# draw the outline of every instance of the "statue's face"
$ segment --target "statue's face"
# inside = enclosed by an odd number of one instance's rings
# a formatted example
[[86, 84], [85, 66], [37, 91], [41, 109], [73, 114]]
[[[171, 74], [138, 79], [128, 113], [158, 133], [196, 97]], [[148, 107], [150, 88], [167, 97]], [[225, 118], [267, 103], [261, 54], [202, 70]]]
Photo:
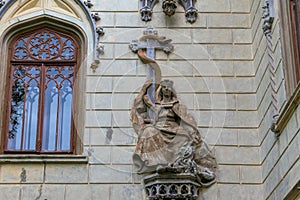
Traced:
[[170, 97], [172, 92], [170, 87], [168, 86], [164, 86], [166, 85], [162, 86], [162, 90], [163, 96], [168, 97]]

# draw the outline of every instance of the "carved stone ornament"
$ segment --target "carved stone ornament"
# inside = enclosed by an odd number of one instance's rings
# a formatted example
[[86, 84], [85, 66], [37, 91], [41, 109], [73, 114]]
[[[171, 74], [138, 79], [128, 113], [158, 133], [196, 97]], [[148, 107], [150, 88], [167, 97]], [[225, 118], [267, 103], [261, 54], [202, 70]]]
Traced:
[[91, 0], [87, 0], [89, 1], [85, 1], [84, 3], [88, 8], [92, 8], [93, 7], [93, 3], [91, 3]]
[[195, 4], [196, 0], [179, 0], [179, 5], [180, 3], [183, 7], [185, 11], [185, 15], [186, 19], [189, 23], [194, 23], [196, 20], [198, 15], [198, 11], [195, 7]]
[[273, 0], [265, 0], [263, 8], [263, 17], [262, 15], [263, 20], [263, 24], [262, 28], [266, 37], [270, 36], [272, 28], [273, 20], [274, 22], [273, 5]]
[[[145, 34], [138, 40], [134, 40], [130, 43], [129, 47], [133, 52], [138, 54], [139, 58], [144, 62], [142, 63], [148, 64], [147, 71], [147, 79], [151, 79], [154, 83], [155, 82], [159, 83], [161, 80], [161, 72], [159, 67], [155, 60], [155, 54], [157, 50], [162, 50], [167, 54], [169, 54], [173, 49], [172, 41], [171, 39], [167, 39], [163, 36], [159, 36], [157, 31], [151, 27], [148, 27], [143, 33]], [[153, 85], [147, 89], [147, 92], [149, 96], [151, 103], [155, 103], [155, 86]], [[153, 111], [151, 109], [147, 109], [148, 114], [149, 118], [153, 119], [154, 115]]]
[[6, 1], [0, 0], [0, 9], [4, 6], [5, 2]]
[[90, 10], [93, 6], [94, 4], [90, 1], [92, 0], [86, 0], [88, 1], [84, 1], [84, 5], [87, 7], [89, 12], [90, 12], [90, 15], [94, 22], [95, 32], [95, 36], [94, 53], [94, 61], [91, 65], [93, 72], [95, 72], [99, 65], [100, 61], [99, 59], [100, 55], [104, 54], [104, 44], [103, 46], [100, 42], [101, 37], [104, 36], [105, 33], [103, 28], [98, 26], [97, 25], [98, 21], [102, 20], [101, 19], [99, 15], [99, 13], [91, 13]]
[[155, 4], [159, 2], [159, 0], [140, 0], [140, 6], [141, 4], [140, 11], [142, 20], [148, 22], [146, 21], [150, 21], [152, 16], [153, 9], [155, 5]]
[[[183, 7], [185, 11], [185, 15], [187, 22], [192, 23], [196, 21], [198, 15], [198, 11], [195, 7], [195, 4], [196, 0], [177, 0], [179, 4]], [[143, 21], [150, 21], [151, 19], [152, 14], [154, 6], [158, 3], [158, 0], [140, 0], [141, 7], [140, 10], [141, 16]], [[164, 13], [168, 16], [170, 16], [174, 15], [177, 7], [176, 1], [174, 0], [163, 0], [162, 6]]]
[[163, 2], [162, 9], [163, 7], [163, 11], [167, 16], [171, 16], [174, 15], [177, 7], [176, 2], [175, 0], [164, 0]]
[[[138, 142], [133, 157], [133, 162], [138, 174], [144, 175], [144, 183], [147, 196], [149, 200], [177, 200], [195, 200], [199, 196], [199, 187], [207, 187], [215, 183], [216, 177], [215, 173], [217, 166], [215, 158], [208, 146], [202, 139], [197, 127], [196, 121], [191, 114], [187, 112], [187, 108], [177, 99], [176, 93], [173, 87], [173, 81], [169, 80], [163, 80], [156, 88], [156, 93], [155, 104], [151, 103], [146, 90], [154, 83], [150, 80], [145, 82], [140, 92], [135, 99], [131, 111], [131, 119], [135, 130], [138, 135]], [[155, 114], [154, 119], [149, 119], [147, 113], [147, 109], [151, 109]]]

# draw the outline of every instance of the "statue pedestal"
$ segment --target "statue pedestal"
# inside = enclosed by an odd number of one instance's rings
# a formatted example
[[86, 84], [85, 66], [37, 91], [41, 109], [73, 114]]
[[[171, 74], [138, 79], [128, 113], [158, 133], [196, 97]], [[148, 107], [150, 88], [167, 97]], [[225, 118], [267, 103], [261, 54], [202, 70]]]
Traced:
[[196, 175], [189, 173], [164, 173], [162, 174], [156, 173], [144, 177], [143, 181], [147, 196], [149, 200], [196, 200], [199, 194], [199, 189], [201, 186], [197, 181]]

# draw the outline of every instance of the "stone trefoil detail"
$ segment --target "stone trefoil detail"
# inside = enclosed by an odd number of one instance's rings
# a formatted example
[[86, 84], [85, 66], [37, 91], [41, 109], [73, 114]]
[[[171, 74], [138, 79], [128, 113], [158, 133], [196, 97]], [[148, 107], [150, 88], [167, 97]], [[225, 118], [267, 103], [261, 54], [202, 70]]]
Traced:
[[269, 67], [270, 78], [271, 86], [272, 91], [271, 92], [272, 97], [273, 117], [273, 121], [271, 127], [272, 132], [274, 132], [278, 137], [278, 132], [276, 129], [276, 123], [278, 119], [279, 115], [278, 100], [277, 90], [276, 77], [276, 68], [274, 62], [274, 56], [271, 31], [272, 33], [272, 26], [274, 19], [274, 13], [273, 8], [274, 10], [273, 0], [265, 0], [263, 8], [263, 14], [262, 19], [263, 17], [263, 23], [262, 28], [267, 40], [267, 51], [269, 59], [268, 65]]
[[[177, 2], [174, 0], [163, 0], [162, 5], [163, 11], [167, 16], [171, 16], [175, 14], [177, 6], [177, 4], [181, 5], [184, 8], [185, 12], [186, 21], [190, 23], [194, 23], [196, 20], [198, 15], [198, 11], [195, 7], [195, 4], [196, 0], [177, 0]], [[141, 4], [140, 11], [142, 20], [147, 22], [151, 20], [154, 6], [160, 1], [158, 0], [140, 0], [140, 6]]]

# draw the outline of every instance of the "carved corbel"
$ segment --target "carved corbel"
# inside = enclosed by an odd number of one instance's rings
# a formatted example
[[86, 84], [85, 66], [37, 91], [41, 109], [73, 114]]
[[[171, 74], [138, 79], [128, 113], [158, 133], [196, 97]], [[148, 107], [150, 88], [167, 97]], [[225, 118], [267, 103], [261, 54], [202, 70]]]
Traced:
[[179, 0], [179, 4], [182, 5], [185, 11], [185, 15], [186, 19], [189, 23], [194, 23], [196, 20], [198, 15], [198, 11], [195, 7], [195, 4], [196, 0]]
[[98, 38], [104, 36], [105, 33], [103, 28], [101, 27], [97, 27], [96, 30], [97, 35], [98, 33]]
[[163, 11], [167, 16], [171, 16], [174, 15], [177, 7], [176, 2], [175, 0], [164, 0], [162, 5]]
[[83, 3], [89, 8], [89, 9], [93, 7], [93, 3], [91, 3], [91, 0], [88, 0]]
[[94, 4], [90, 1], [92, 0], [86, 0], [88, 1], [84, 1], [84, 5], [89, 9], [86, 9], [89, 13], [93, 21], [94, 35], [94, 53], [93, 58], [94, 60], [90, 67], [92, 68], [93, 72], [95, 72], [99, 65], [100, 61], [99, 59], [100, 55], [104, 54], [104, 44], [103, 46], [100, 42], [100, 39], [105, 33], [103, 28], [98, 26], [97, 28], [97, 22], [101, 20], [101, 19], [98, 13], [91, 13], [90, 9], [92, 8]]
[[140, 10], [142, 21], [146, 21], [146, 22], [151, 20], [153, 9], [156, 3], [158, 3], [159, 0], [140, 0], [140, 6], [141, 4]]
[[105, 33], [103, 28], [101, 27], [97, 27], [96, 30], [97, 35], [98, 33], [98, 37], [97, 39], [98, 43], [96, 49], [97, 53], [97, 57], [98, 57], [103, 54], [104, 54], [104, 44], [103, 46], [100, 42], [100, 38], [103, 36], [104, 36]]
[[5, 2], [6, 1], [0, 0], [0, 9], [4, 6]]
[[96, 22], [100, 20], [101, 20], [101, 19], [98, 13], [92, 13], [91, 16]]

